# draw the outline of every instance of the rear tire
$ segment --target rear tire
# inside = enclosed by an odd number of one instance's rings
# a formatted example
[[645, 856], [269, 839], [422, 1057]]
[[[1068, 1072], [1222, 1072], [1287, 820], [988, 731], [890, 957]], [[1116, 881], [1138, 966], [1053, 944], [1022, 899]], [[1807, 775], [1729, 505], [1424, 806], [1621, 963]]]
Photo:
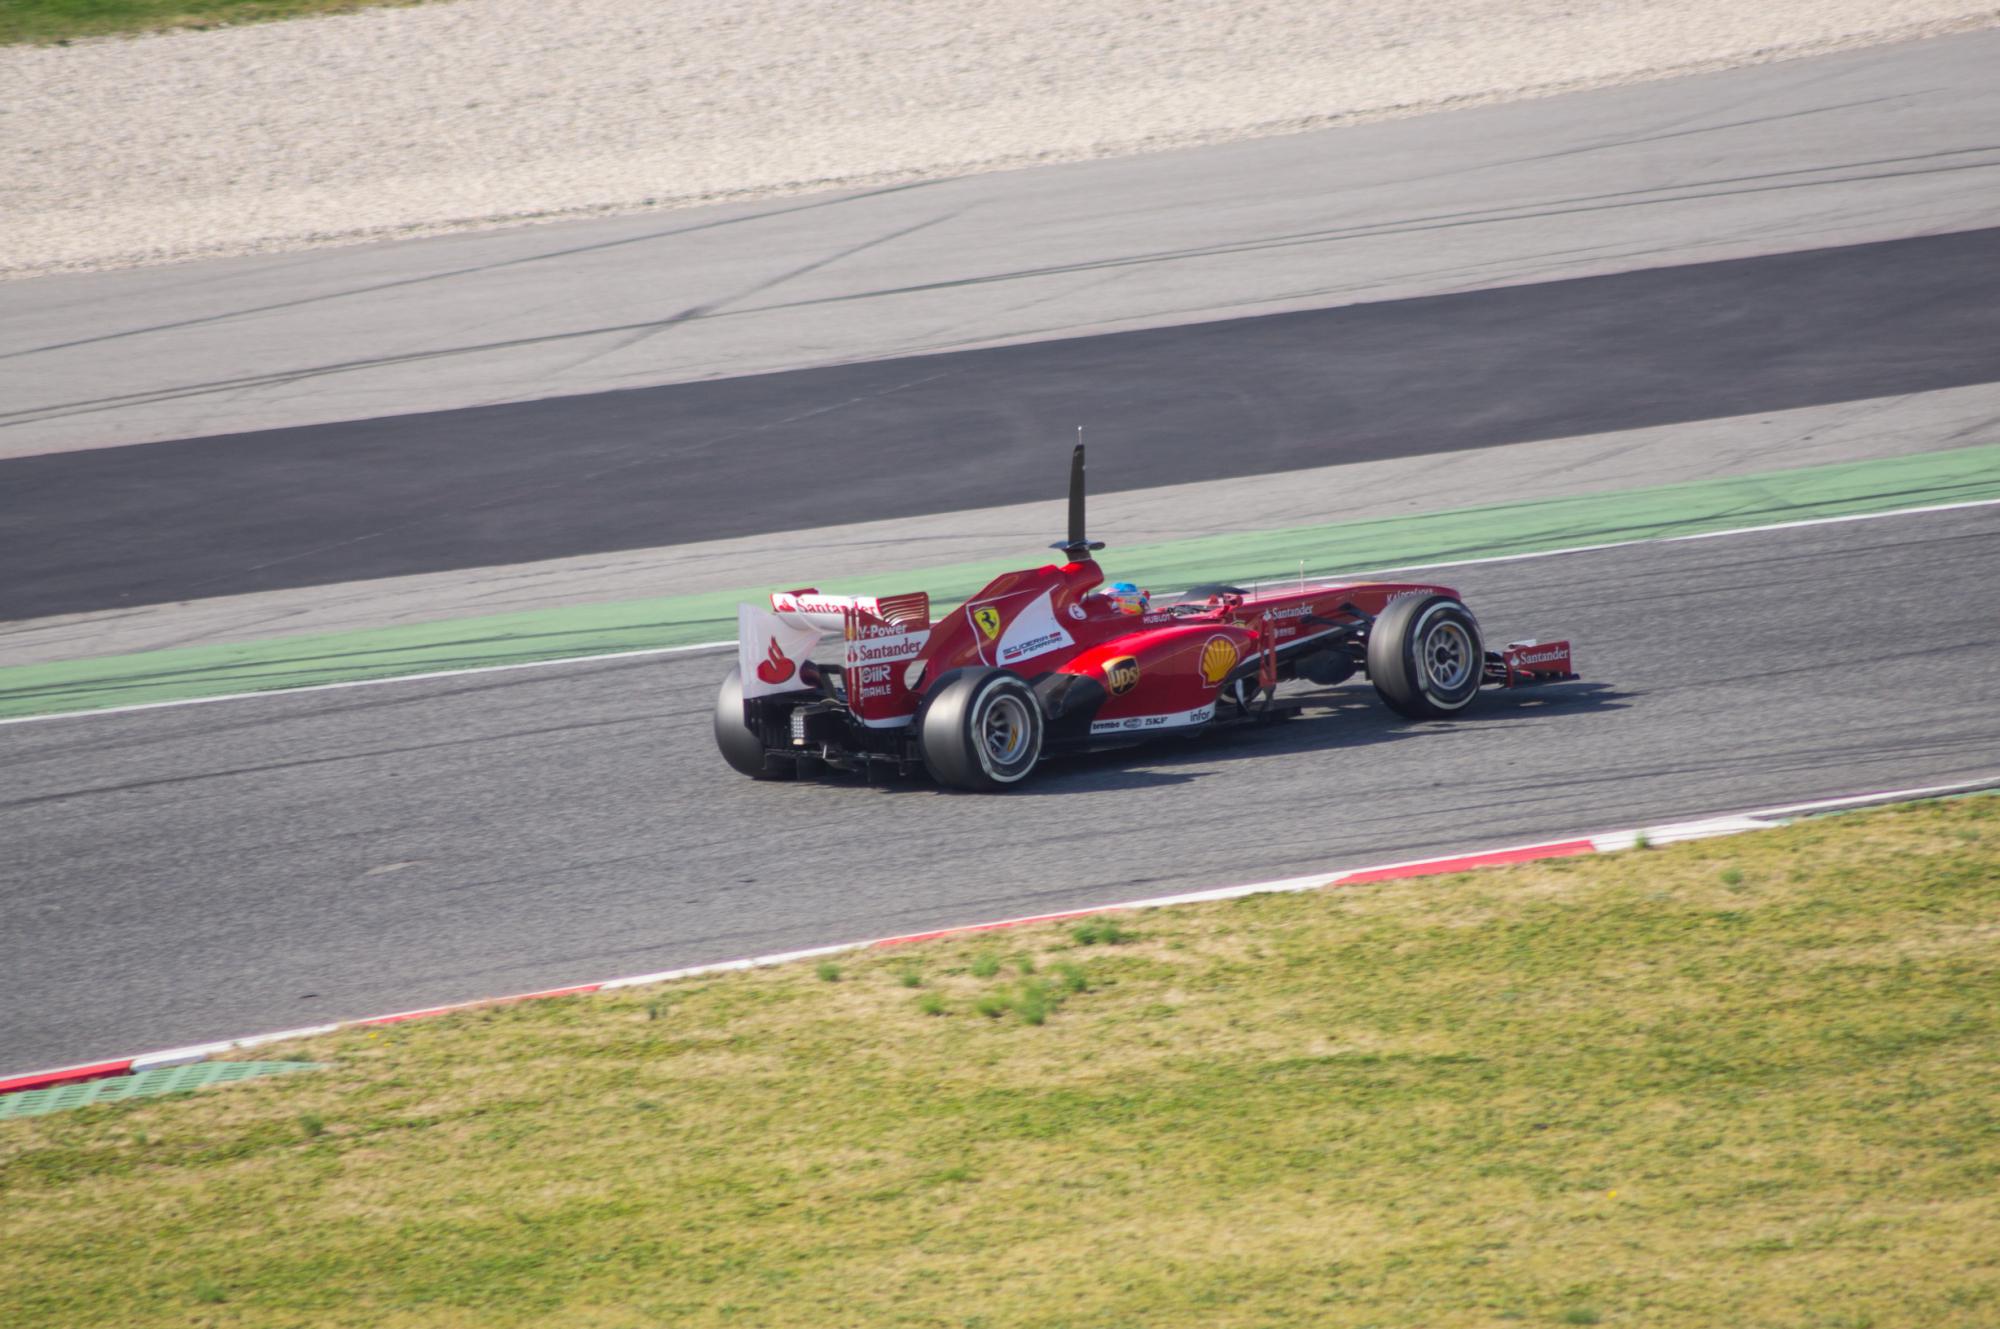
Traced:
[[1008, 788], [1026, 779], [1038, 761], [1044, 737], [1044, 717], [1038, 700], [1026, 681], [1003, 669], [968, 668], [949, 672], [929, 691], [916, 719], [920, 750], [926, 767], [940, 786], [988, 792]]
[[714, 730], [717, 746], [726, 762], [741, 774], [759, 779], [775, 778], [769, 770], [766, 752], [762, 739], [746, 725], [744, 715], [744, 702], [739, 668], [732, 667], [719, 690], [714, 714]]
[[1367, 672], [1379, 696], [1393, 711], [1410, 718], [1443, 718], [1462, 712], [1476, 697], [1484, 675], [1484, 651], [1478, 626], [1471, 612], [1460, 602], [1448, 596], [1409, 595], [1392, 601], [1371, 627], [1367, 648]]

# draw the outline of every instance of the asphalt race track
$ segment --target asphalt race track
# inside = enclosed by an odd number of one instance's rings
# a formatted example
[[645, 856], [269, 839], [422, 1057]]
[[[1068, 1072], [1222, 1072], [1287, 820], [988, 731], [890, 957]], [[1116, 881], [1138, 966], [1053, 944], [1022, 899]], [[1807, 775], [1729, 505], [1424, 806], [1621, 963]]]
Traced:
[[1396, 721], [1362, 684], [1337, 690], [1333, 707], [1274, 728], [1054, 765], [1008, 796], [945, 795], [922, 783], [760, 784], [734, 775], [713, 752], [709, 716], [725, 655], [568, 667], [0, 728], [0, 758], [11, 772], [0, 832], [18, 858], [0, 964], [18, 994], [0, 1052], [2, 1071], [845, 940], [1852, 792], [1968, 779], [1990, 772], [2000, 739], [2000, 508], [1987, 507], [1463, 568], [1452, 574], [1492, 636], [1573, 633], [1587, 680], [1548, 694], [1488, 695], [1471, 718], [1437, 725]]
[[[1739, 472], [1797, 467], [1818, 446], [1761, 414], [1839, 402], [1842, 461], [1870, 457], [1867, 418], [1930, 420], [1929, 448], [2000, 442], [2000, 226], [2000, 99], [1989, 76], [1997, 32], [1207, 150], [754, 207], [17, 284], [0, 319], [0, 456], [0, 637], [61, 630], [77, 656], [115, 652], [121, 610], [159, 603], [149, 644], [203, 641], [202, 606], [251, 590], [252, 635], [277, 634], [313, 586], [374, 606], [387, 575], [449, 571], [471, 604], [502, 564], [739, 536], [900, 515], [914, 544], [980, 508], [1053, 496], [1046, 445], [1092, 424], [1093, 477], [1120, 488], [1199, 480], [1146, 518], [1154, 531], [1231, 479], [1377, 457], [1438, 470], [1472, 447], [1480, 477], [1568, 434], [1660, 458], [1619, 471], [1622, 486], [1662, 484], [1674, 442], [1745, 419], [1758, 427], [1707, 445]], [[0, 1073], [880, 935], [1833, 796], [1986, 777], [2000, 770], [2000, 507], [1981, 506], [1453, 568], [1490, 638], [1572, 636], [1585, 681], [1540, 694], [1493, 696], [1462, 721], [1408, 724], [1353, 685], [1289, 724], [1055, 765], [1007, 796], [944, 795], [923, 783], [755, 784], [723, 767], [708, 730], [724, 654], [609, 661], [0, 725]]]
[[778, 532], [821, 524], [831, 516], [914, 517], [1049, 497], [1070, 430], [1088, 421], [1101, 490], [1210, 480], [1929, 391], [2000, 380], [2000, 227], [1959, 233], [1424, 298], [510, 405], [0, 460], [0, 560], [18, 573], [0, 588], [0, 620]]
[[1999, 226], [1993, 181], [2000, 170], [2000, 28], [1951, 37], [1203, 148], [724, 206], [484, 231], [433, 239], [12, 282], [0, 307], [0, 456], [20, 456], [518, 402], [1352, 304], [1367, 304], [1959, 232]]

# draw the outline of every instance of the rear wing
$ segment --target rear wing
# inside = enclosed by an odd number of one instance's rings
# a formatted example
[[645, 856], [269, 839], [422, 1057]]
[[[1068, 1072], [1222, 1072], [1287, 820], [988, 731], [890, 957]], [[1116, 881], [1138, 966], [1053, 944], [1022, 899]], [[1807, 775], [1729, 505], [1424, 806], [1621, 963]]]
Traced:
[[903, 625], [906, 630], [928, 629], [930, 625], [928, 593], [922, 591], [888, 596], [848, 596], [824, 594], [813, 588], [776, 592], [770, 596], [773, 613], [800, 626], [810, 625], [824, 632], [843, 632], [847, 613], [860, 612], [885, 622]]
[[[746, 604], [739, 608], [739, 669], [746, 697], [802, 688], [807, 677], [773, 661], [802, 664], [811, 652], [818, 677], [827, 678], [856, 721], [870, 728], [895, 727], [909, 722], [922, 698], [910, 687], [910, 673], [932, 632], [928, 594], [922, 591], [888, 596], [837, 596], [806, 588], [772, 594], [770, 612]], [[838, 665], [820, 653], [821, 636], [832, 631], [840, 633], [844, 647]]]

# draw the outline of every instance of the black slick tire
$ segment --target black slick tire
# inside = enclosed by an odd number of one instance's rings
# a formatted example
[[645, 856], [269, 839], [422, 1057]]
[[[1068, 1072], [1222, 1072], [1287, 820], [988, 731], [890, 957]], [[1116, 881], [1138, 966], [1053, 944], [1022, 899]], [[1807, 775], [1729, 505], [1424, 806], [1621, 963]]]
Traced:
[[772, 779], [763, 742], [745, 723], [743, 694], [739, 669], [732, 667], [718, 692], [714, 718], [714, 730], [717, 746], [726, 762], [741, 774], [760, 779]]
[[1458, 600], [1442, 595], [1407, 595], [1392, 601], [1371, 627], [1367, 647], [1367, 669], [1370, 680], [1385, 705], [1408, 718], [1443, 718], [1462, 712], [1476, 698], [1484, 673], [1484, 651], [1478, 626], [1471, 612]]
[[996, 791], [1017, 785], [1031, 773], [1041, 754], [1045, 723], [1039, 700], [1026, 682], [1008, 671], [991, 668], [967, 668], [948, 672], [930, 689], [916, 719], [921, 756], [930, 775], [943, 787], [977, 791]]

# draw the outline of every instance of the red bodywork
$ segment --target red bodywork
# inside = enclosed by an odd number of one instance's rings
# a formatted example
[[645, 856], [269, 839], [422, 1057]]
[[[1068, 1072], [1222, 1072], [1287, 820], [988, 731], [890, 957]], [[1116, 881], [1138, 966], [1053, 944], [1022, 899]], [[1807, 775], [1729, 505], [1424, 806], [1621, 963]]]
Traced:
[[[1261, 689], [1276, 685], [1279, 660], [1308, 654], [1314, 641], [1381, 614], [1394, 597], [1416, 594], [1458, 597], [1453, 589], [1433, 583], [1331, 582], [1275, 584], [1219, 596], [1202, 605], [1162, 606], [1135, 616], [1103, 597], [1090, 595], [1105, 579], [1097, 562], [1082, 560], [1004, 574], [931, 626], [928, 640], [907, 667], [870, 668], [867, 684], [850, 679], [850, 703], [870, 726], [884, 726], [914, 714], [926, 688], [950, 669], [997, 665], [1032, 681], [1056, 674], [1090, 678], [1108, 693], [1090, 718], [1087, 738], [1103, 741], [1200, 726], [1213, 718], [1219, 692], [1242, 679]], [[1568, 673], [1568, 643], [1551, 643], [1527, 649], [1509, 648], [1504, 683], [1513, 686]], [[872, 615], [849, 615], [849, 649], [865, 648], [868, 633], [891, 630]]]
[[[1328, 687], [1364, 673], [1385, 705], [1407, 718], [1450, 718], [1483, 688], [1531, 686], [1574, 679], [1568, 642], [1519, 642], [1487, 651], [1476, 620], [1451, 588], [1426, 582], [1304, 581], [1251, 586], [1203, 585], [1156, 604], [1128, 585], [1101, 592], [1105, 574], [1090, 554], [1103, 546], [1084, 537], [1084, 449], [1072, 453], [1067, 540], [1056, 545], [1067, 561], [1004, 574], [934, 623], [925, 593], [882, 596], [826, 595], [810, 588], [773, 594], [770, 612], [740, 605], [738, 663], [718, 693], [717, 744], [730, 765], [753, 778], [890, 764], [900, 772], [925, 767], [942, 782], [966, 789], [996, 789], [1024, 779], [1044, 750], [1107, 747], [1157, 735], [1196, 733], [1213, 722], [1262, 723], [1295, 712], [1304, 702], [1275, 697], [1280, 684], [1295, 677]], [[819, 634], [841, 631], [844, 650], [828, 659]]]

